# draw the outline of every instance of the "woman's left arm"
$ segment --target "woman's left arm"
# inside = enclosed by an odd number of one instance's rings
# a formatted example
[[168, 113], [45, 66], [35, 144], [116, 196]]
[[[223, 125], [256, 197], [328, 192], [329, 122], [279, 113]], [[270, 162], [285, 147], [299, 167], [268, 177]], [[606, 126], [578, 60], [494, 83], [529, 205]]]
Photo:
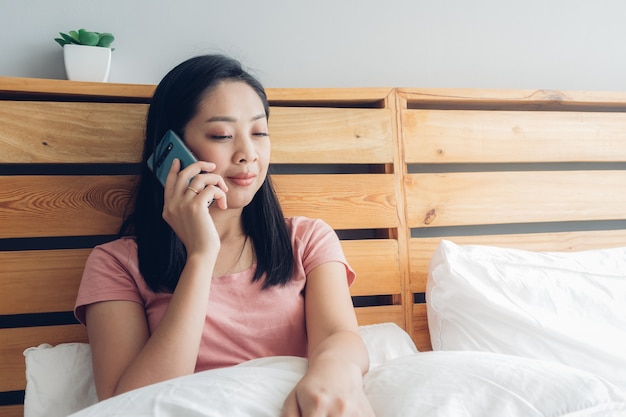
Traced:
[[282, 417], [335, 416], [375, 417], [363, 388], [363, 376], [369, 368], [369, 358], [367, 350], [358, 332], [358, 326], [347, 283], [345, 266], [339, 262], [328, 262], [317, 267], [308, 274], [305, 297], [305, 310], [308, 341], [309, 365], [306, 373], [286, 399], [283, 410]]

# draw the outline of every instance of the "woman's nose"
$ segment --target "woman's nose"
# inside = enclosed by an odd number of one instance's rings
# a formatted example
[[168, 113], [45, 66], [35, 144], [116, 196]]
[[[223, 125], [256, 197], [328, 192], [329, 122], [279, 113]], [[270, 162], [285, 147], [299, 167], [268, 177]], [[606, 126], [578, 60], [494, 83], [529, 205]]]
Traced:
[[236, 162], [240, 163], [247, 162], [251, 162], [255, 160], [258, 156], [253, 140], [250, 136], [246, 135], [245, 137], [240, 137], [240, 140], [237, 141], [237, 149], [235, 154], [235, 158]]

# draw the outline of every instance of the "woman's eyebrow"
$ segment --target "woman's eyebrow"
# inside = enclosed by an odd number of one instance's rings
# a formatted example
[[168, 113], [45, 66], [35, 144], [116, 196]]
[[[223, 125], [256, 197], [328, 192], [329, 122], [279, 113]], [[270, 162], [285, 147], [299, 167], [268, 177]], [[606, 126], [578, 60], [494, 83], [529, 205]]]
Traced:
[[206, 120], [207, 123], [216, 122], [236, 122], [236, 119], [232, 117], [224, 116], [215, 116]]
[[[237, 120], [236, 118], [228, 116], [214, 116], [205, 121], [208, 123], [213, 122], [236, 122]], [[265, 113], [261, 113], [251, 118], [251, 121], [255, 121], [261, 119], [266, 118], [266, 114]]]

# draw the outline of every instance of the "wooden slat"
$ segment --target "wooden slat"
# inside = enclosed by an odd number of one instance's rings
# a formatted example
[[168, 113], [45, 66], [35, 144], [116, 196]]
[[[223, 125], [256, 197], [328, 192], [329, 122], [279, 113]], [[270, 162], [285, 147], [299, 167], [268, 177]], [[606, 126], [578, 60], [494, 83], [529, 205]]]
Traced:
[[[119, 98], [142, 98], [148, 100], [153, 95], [156, 85], [83, 82], [60, 80], [12, 77], [0, 77], [0, 93], [6, 92], [11, 93], [29, 93], [45, 95], [56, 94], [67, 96], [95, 96]], [[374, 103], [382, 101], [391, 92], [392, 88], [267, 88], [266, 91], [269, 101], [279, 103], [285, 102], [296, 103], [302, 102], [309, 103]]]
[[[75, 250], [55, 250], [0, 252], [0, 264], [4, 265], [0, 273], [0, 314], [17, 314], [72, 310], [86, 259], [92, 249], [77, 249]], [[357, 273], [358, 278], [351, 288], [352, 296], [400, 294], [399, 266], [397, 242], [393, 240], [357, 240], [341, 242], [348, 261]]]
[[6, 176], [0, 178], [0, 238], [47, 236], [74, 236], [115, 234], [119, 228], [124, 211], [136, 178], [131, 176]]
[[301, 215], [316, 218], [322, 218], [335, 229], [381, 228], [392, 228], [397, 226], [398, 222], [393, 182], [393, 175], [389, 174], [318, 174], [314, 175], [276, 175], [272, 177], [282, 206], [286, 216]]
[[410, 333], [415, 344], [419, 351], [431, 351], [432, 347], [430, 339], [427, 317], [427, 306], [424, 304], [413, 304], [413, 310], [412, 331]]
[[303, 103], [307, 105], [316, 104], [326, 106], [342, 106], [346, 104], [360, 104], [365, 105], [370, 104], [374, 105], [379, 104], [392, 92], [392, 88], [382, 88], [267, 88], [266, 93], [270, 104], [292, 103], [294, 104]]
[[22, 405], [14, 405], [10, 406], [0, 406], [0, 415], [4, 417], [23, 417], [24, 415], [24, 406]]
[[0, 272], [0, 314], [19, 314], [64, 311], [72, 311], [86, 258], [92, 249], [77, 249], [75, 250], [49, 250], [0, 252], [0, 264], [2, 268]]
[[[142, 104], [96, 103], [0, 102], [0, 150], [3, 155], [3, 162], [15, 163], [34, 162], [85, 163], [139, 162], [143, 145], [143, 132], [147, 106]], [[336, 109], [314, 108], [279, 108], [273, 109], [270, 125], [273, 146], [272, 163], [390, 163], [393, 151], [391, 140], [391, 115], [388, 109]], [[358, 153], [353, 152], [354, 148], [360, 148]], [[89, 125], [84, 122], [84, 118], [89, 119]]]
[[392, 322], [406, 330], [406, 327], [404, 317], [404, 307], [400, 305], [390, 305], [386, 306], [358, 307], [355, 309], [359, 325], [365, 325], [388, 322]]
[[[55, 250], [0, 252], [0, 264], [4, 266], [0, 273], [0, 314], [14, 314], [37, 313], [53, 311], [72, 311], [85, 262], [92, 249], [77, 249], [75, 250]], [[401, 288], [399, 273], [398, 246], [396, 240], [357, 240], [341, 242], [348, 261], [357, 273], [357, 279], [351, 288], [352, 296], [400, 294]]]
[[269, 129], [272, 140], [272, 163], [301, 163], [305, 164], [320, 163], [388, 163], [392, 161], [393, 152], [392, 141], [392, 117], [389, 109], [300, 108], [277, 108], [271, 110]]
[[[72, 311], [85, 260], [92, 249], [25, 251], [19, 252], [0, 252], [0, 263], [4, 268], [0, 273], [0, 292], [2, 299], [0, 306], [0, 314], [12, 314], [35, 313], [54, 311]], [[351, 289], [353, 296], [391, 294], [400, 294], [400, 287], [397, 242], [393, 240], [356, 240], [342, 242], [345, 253], [352, 267], [356, 270], [358, 278]]]
[[[0, 150], [3, 155], [3, 162], [17, 163], [32, 162], [84, 163], [140, 162], [143, 144], [143, 132], [147, 106], [142, 104], [98, 103], [0, 102]], [[391, 115], [388, 109], [275, 108], [272, 112], [270, 127], [273, 146], [272, 163], [390, 163], [393, 151], [391, 140]], [[89, 124], [85, 124], [84, 118], [89, 119]], [[360, 152], [352, 152], [358, 147]]]
[[85, 326], [76, 324], [74, 325], [23, 328], [7, 329], [0, 329], [0, 392], [5, 391], [21, 390], [25, 389], [26, 384], [25, 375], [25, 363], [23, 355], [23, 351], [27, 348], [37, 346], [43, 343], [48, 343], [54, 346], [60, 343], [79, 342], [87, 342], [87, 338]]
[[65, 96], [95, 96], [119, 98], [140, 98], [149, 99], [154, 93], [155, 85], [128, 84], [105, 83], [93, 82], [82, 82], [62, 80], [10, 77], [0, 77], [0, 92], [23, 93], [48, 94], [57, 94]]
[[[34, 313], [52, 311], [72, 311], [85, 260], [92, 249], [79, 249], [77, 250], [61, 250], [8, 252], [0, 253], [0, 263], [4, 268], [0, 273], [0, 294], [8, 296], [2, 298], [3, 302], [0, 306], [0, 314], [11, 314]], [[353, 296], [391, 294], [400, 294], [399, 266], [397, 242], [393, 240], [356, 240], [342, 242], [346, 256], [358, 277], [351, 289]]]
[[402, 112], [404, 136], [406, 143], [406, 161], [410, 163], [468, 163], [535, 162], [626, 161], [626, 113], [562, 112], [538, 112], [443, 110], [406, 110]]
[[529, 222], [574, 221], [620, 219], [625, 218], [626, 193], [619, 192], [626, 184], [626, 171], [544, 171], [540, 172], [480, 172], [433, 174], [411, 174], [406, 177], [409, 227], [465, 225]]
[[438, 105], [443, 108], [450, 106], [484, 106], [495, 107], [499, 106], [508, 107], [513, 106], [530, 110], [581, 108], [602, 108], [606, 107], [626, 109], [626, 93], [622, 92], [596, 91], [533, 90], [507, 89], [449, 89], [427, 88], [400, 88], [396, 90], [410, 106]]
[[465, 236], [453, 236], [426, 238], [412, 238], [410, 242], [410, 263], [411, 267], [410, 290], [414, 293], [425, 292], [430, 259], [442, 239], [449, 240], [458, 244], [473, 244], [494, 246], [535, 251], [569, 252], [626, 246], [626, 230], [595, 230], [589, 231], [546, 233], [512, 234]]
[[351, 296], [401, 294], [401, 285], [399, 267], [398, 242], [394, 240], [380, 240], [360, 240], [342, 241], [342, 246], [348, 261], [357, 274], [357, 278], [351, 287]]
[[0, 101], [0, 152], [4, 163], [24, 163], [28, 162], [47, 163], [87, 163], [140, 162], [143, 145], [143, 133], [147, 106], [142, 104], [98, 103], [56, 103], [52, 102]]

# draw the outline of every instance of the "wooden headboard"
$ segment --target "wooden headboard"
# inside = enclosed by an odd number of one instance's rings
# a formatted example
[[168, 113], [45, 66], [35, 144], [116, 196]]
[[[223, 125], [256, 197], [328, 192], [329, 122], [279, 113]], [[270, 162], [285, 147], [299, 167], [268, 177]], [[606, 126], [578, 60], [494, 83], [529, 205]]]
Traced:
[[[565, 92], [559, 91], [398, 89], [398, 115], [405, 174], [404, 181], [407, 210], [406, 224], [411, 234], [409, 245], [410, 277], [407, 294], [423, 300], [430, 257], [442, 238], [461, 244], [481, 244], [541, 251], [573, 251], [626, 245], [626, 94], [607, 92]], [[423, 332], [422, 305], [413, 304], [412, 334]]]
[[[427, 269], [430, 256], [442, 237], [461, 243], [480, 243], [540, 250], [573, 250], [625, 245], [626, 237], [626, 155], [626, 94], [528, 91], [443, 90], [374, 88], [366, 89], [269, 89], [273, 179], [286, 214], [324, 218], [338, 232], [347, 256], [359, 277], [351, 289], [360, 324], [394, 321], [410, 333], [420, 350], [430, 350], [425, 301]], [[0, 77], [0, 375], [0, 414], [20, 416], [25, 385], [23, 349], [40, 344], [87, 340], [84, 328], [75, 321], [71, 313], [85, 258], [94, 245], [114, 238], [139, 171], [144, 119], [154, 86], [88, 83]]]

